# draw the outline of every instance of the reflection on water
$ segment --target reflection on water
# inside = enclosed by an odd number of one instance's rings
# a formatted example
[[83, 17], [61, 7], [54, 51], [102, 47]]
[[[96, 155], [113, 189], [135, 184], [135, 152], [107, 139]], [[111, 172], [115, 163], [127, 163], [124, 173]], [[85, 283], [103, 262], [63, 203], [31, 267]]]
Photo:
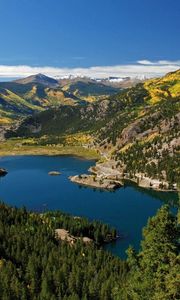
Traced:
[[148, 189], [137, 186], [136, 184], [131, 181], [128, 181], [128, 179], [125, 183], [126, 186], [132, 186], [138, 191], [143, 194], [148, 195], [152, 197], [162, 201], [170, 206], [174, 207], [178, 207], [179, 201], [179, 197], [177, 192], [170, 192], [160, 191], [156, 191], [152, 189]]

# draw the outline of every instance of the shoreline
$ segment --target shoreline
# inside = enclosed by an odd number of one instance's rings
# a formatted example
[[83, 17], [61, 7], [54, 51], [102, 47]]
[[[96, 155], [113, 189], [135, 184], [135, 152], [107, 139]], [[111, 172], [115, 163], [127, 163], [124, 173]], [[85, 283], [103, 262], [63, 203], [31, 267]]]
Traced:
[[[178, 189], [166, 189], [155, 186], [150, 186], [146, 183], [138, 182], [136, 177], [133, 178], [123, 177], [119, 170], [111, 168], [115, 161], [107, 161], [104, 163], [98, 163], [102, 157], [95, 149], [88, 149], [82, 146], [56, 146], [52, 147], [48, 146], [28, 145], [22, 145], [18, 144], [18, 140], [8, 140], [3, 142], [0, 146], [0, 157], [17, 156], [60, 156], [73, 157], [78, 159], [87, 160], [91, 160], [95, 162], [95, 164], [89, 168], [90, 173], [96, 175], [97, 182], [89, 182], [89, 179], [90, 175], [88, 174], [86, 179], [80, 182], [80, 180], [70, 180], [74, 183], [84, 186], [101, 189], [108, 190], [114, 190], [123, 186], [124, 181], [129, 181], [133, 183], [137, 186], [144, 189], [153, 190], [159, 192], [173, 192], [178, 193], [180, 190]], [[146, 177], [148, 178], [144, 178], [144, 181], [152, 180], [153, 181], [158, 179], [153, 179]], [[101, 185], [101, 179], [106, 182], [105, 187], [102, 181]], [[111, 185], [110, 189], [108, 186]]]
[[33, 153], [20, 153], [16, 154], [18, 153], [14, 153], [2, 154], [0, 151], [0, 159], [6, 157], [15, 156], [13, 157], [24, 156], [40, 156], [53, 157], [57, 157], [59, 156], [64, 157], [62, 156], [67, 157], [71, 157], [76, 158], [80, 160], [99, 161], [98, 160], [97, 158], [92, 158], [89, 156], [83, 156], [76, 154], [72, 154], [74, 153], [70, 154], [69, 153], [67, 154], [63, 154], [65, 153], [61, 154], [61, 153], [55, 154], [51, 153], [53, 154]]
[[178, 190], [172, 189], [163, 189], [150, 187], [146, 187], [142, 185], [140, 185], [134, 180], [136, 179], [125, 178], [127, 179], [123, 179], [125, 183], [126, 182], [127, 182], [129, 181], [135, 185], [136, 186], [143, 189], [152, 191], [161, 192], [171, 192], [175, 193], [173, 192], [177, 193], [180, 192], [180, 190], [176, 189]]
[[[116, 178], [116, 180], [123, 181], [123, 182], [128, 181], [132, 182], [133, 183], [138, 187], [145, 189], [152, 190], [159, 192], [174, 192], [178, 193], [180, 191], [176, 183], [174, 183], [174, 188], [169, 188], [169, 182], [165, 181], [166, 180], [160, 181], [159, 179], [147, 177], [146, 178], [145, 174], [139, 173], [134, 174], [134, 177], [130, 177], [128, 173], [124, 173], [123, 170], [119, 169], [115, 167], [115, 161], [113, 160], [106, 160], [106, 162], [102, 163], [98, 163], [98, 162], [93, 166], [89, 168], [89, 171], [97, 177], [102, 178], [106, 178], [111, 179]], [[165, 187], [160, 187], [163, 186]]]
[[80, 175], [70, 176], [68, 179], [72, 182], [77, 184], [81, 186], [84, 186], [96, 189], [98, 189], [110, 191], [114, 191], [119, 188], [123, 186], [122, 182], [120, 181], [116, 181], [112, 179], [103, 179], [96, 178], [96, 180], [94, 180], [94, 176], [93, 175], [89, 175], [83, 174], [85, 175]]
[[[111, 186], [113, 187], [106, 185], [108, 186], [101, 185], [97, 180], [95, 184], [89, 181], [89, 179], [88, 177], [86, 182], [83, 180], [82, 182], [80, 178], [77, 177], [80, 175], [76, 175], [74, 176], [70, 176], [69, 179], [72, 182], [79, 185], [80, 186], [97, 189], [107, 191], [113, 192], [116, 190], [125, 186], [125, 183], [128, 183], [128, 181], [134, 184], [135, 186], [145, 190], [153, 191], [158, 192], [162, 192], [166, 193], [169, 192], [174, 193], [178, 193], [180, 190], [168, 189], [162, 189], [158, 188], [148, 187], [142, 185], [138, 185], [135, 181], [136, 180], [127, 178], [126, 179], [122, 178], [123, 179], [116, 181], [119, 183], [116, 185]], [[92, 175], [87, 175], [89, 178]], [[112, 179], [112, 183], [113, 185], [113, 181]], [[83, 174], [85, 175], [87, 174]], [[111, 181], [110, 179], [109, 181]]]
[[32, 149], [27, 148], [23, 149], [19, 148], [20, 149], [6, 150], [1, 150], [0, 148], [0, 157], [15, 156], [69, 156], [84, 160], [92, 160], [97, 161], [101, 158], [95, 150], [88, 150], [80, 146], [74, 146], [70, 147], [68, 146], [63, 148], [49, 149], [49, 147], [43, 147], [35, 146], [37, 147], [32, 147]]
[[[81, 185], [88, 186], [94, 188], [104, 189], [109, 190], [115, 190], [125, 185], [125, 183], [129, 181], [138, 187], [144, 189], [159, 192], [169, 192], [178, 193], [179, 191], [178, 187], [170, 189], [168, 186], [169, 183], [164, 181], [162, 182], [157, 179], [146, 177], [141, 175], [142, 178], [140, 180], [139, 174], [136, 174], [136, 177], [130, 178], [127, 173], [125, 176], [122, 176], [122, 172], [121, 172], [117, 169], [112, 168], [111, 164], [115, 162], [109, 161], [108, 162], [100, 164], [97, 162], [96, 166], [91, 166], [88, 171], [92, 174], [85, 174], [72, 176], [69, 178], [71, 182]], [[163, 184], [165, 188], [161, 188], [159, 184]], [[108, 166], [105, 164], [108, 163]]]
[[[77, 153], [77, 149], [78, 151], [80, 149], [76, 147], [71, 147], [71, 151], [67, 151], [67, 153], [64, 148], [62, 152], [57, 150], [48, 152], [49, 149], [44, 149], [46, 148], [37, 149], [36, 147], [36, 151], [31, 151], [29, 148], [28, 151], [17, 151], [19, 150], [13, 151], [0, 151], [0, 158], [11, 156], [45, 156], [49, 157], [56, 156], [73, 157], [82, 160], [86, 160], [98, 162], [99, 159], [98, 156], [93, 155], [86, 152], [86, 154], [84, 153]], [[118, 186], [114, 186], [113, 188], [104, 187], [100, 185], [93, 185], [88, 182], [87, 183], [74, 180], [72, 180], [69, 178], [71, 182], [78, 184], [85, 187], [89, 187], [110, 191], [115, 191], [115, 190], [124, 186], [122, 183], [130, 181], [130, 182], [135, 184], [136, 186], [146, 190], [150, 190], [160, 192], [171, 192], [176, 193], [180, 192], [180, 190], [178, 189], [164, 189], [147, 186], [143, 186], [143, 185], [137, 183], [136, 178], [126, 178], [122, 177], [118, 179], [119, 183]], [[95, 166], [91, 166], [89, 170], [92, 176], [92, 174], [96, 174], [97, 175], [98, 174], [93, 171]], [[109, 178], [103, 177], [105, 179], [112, 180]], [[88, 173], [87, 176], [91, 176]], [[82, 147], [79, 148], [82, 150]], [[112, 181], [114, 180], [113, 178]]]

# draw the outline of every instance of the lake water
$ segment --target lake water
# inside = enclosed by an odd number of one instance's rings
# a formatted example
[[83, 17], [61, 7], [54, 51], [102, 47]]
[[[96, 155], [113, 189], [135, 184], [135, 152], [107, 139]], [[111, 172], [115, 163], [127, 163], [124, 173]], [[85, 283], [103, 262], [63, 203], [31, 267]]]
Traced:
[[[85, 216], [91, 219], [96, 219], [114, 226], [119, 232], [122, 238], [115, 242], [106, 246], [111, 252], [125, 258], [125, 251], [130, 244], [137, 249], [139, 248], [142, 235], [142, 228], [147, 223], [148, 217], [154, 215], [164, 202], [174, 206], [178, 199], [178, 195], [174, 193], [160, 193], [137, 188], [136, 186], [128, 185], [113, 192], [110, 192], [81, 187], [69, 181], [67, 176], [78, 174], [87, 173], [88, 168], [95, 163], [94, 161], [80, 159], [68, 156], [55, 156], [51, 157], [45, 156], [14, 156], [0, 158], [0, 167], [4, 167], [8, 170], [8, 174], [4, 177], [0, 177], [0, 199], [6, 203], [18, 207], [25, 206], [29, 209], [37, 211], [54, 210], [59, 210], [80, 216]], [[60, 176], [49, 176], [48, 171], [56, 170], [62, 173]]]

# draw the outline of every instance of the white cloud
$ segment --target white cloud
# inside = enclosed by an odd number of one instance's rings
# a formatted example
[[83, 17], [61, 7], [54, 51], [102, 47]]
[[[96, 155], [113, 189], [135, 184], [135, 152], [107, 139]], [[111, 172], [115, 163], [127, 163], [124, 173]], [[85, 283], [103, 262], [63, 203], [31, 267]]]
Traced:
[[34, 67], [25, 65], [11, 66], [4, 65], [0, 65], [0, 77], [5, 78], [17, 78], [24, 77], [38, 73], [42, 73], [48, 76], [55, 77], [61, 77], [69, 75], [80, 76], [85, 76], [103, 78], [101, 77], [115, 76], [124, 77], [128, 76], [133, 77], [139, 76], [138, 77], [146, 76], [144, 77], [155, 77], [162, 76], [168, 72], [174, 71], [180, 68], [180, 61], [169, 61], [163, 60], [154, 62], [147, 60], [139, 60], [137, 63], [131, 64], [111, 66], [96, 66], [85, 68], [62, 68], [46, 66], [40, 67]]
[[169, 65], [176, 66], [180, 66], [180, 60], [175, 61], [161, 60], [153, 62], [148, 60], [141, 60], [137, 61], [138, 64], [147, 65], [153, 65], [158, 66], [165, 65], [163, 66]]
[[140, 60], [136, 62], [139, 64], [146, 65], [154, 65], [154, 63], [148, 60]]

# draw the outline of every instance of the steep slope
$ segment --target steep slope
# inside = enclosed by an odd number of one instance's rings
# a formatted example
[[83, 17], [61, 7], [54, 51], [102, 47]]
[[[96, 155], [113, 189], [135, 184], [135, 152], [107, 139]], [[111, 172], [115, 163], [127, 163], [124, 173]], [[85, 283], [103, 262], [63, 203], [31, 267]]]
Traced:
[[[131, 89], [124, 94], [118, 96], [119, 101], [129, 102], [129, 106], [121, 113], [118, 112], [114, 118], [103, 127], [99, 133], [101, 152], [106, 152], [108, 148], [109, 157], [116, 161], [113, 167], [118, 170], [121, 175], [134, 180], [144, 187], [169, 188], [177, 188], [172, 184], [180, 181], [180, 155], [179, 157], [180, 144], [180, 71], [179, 71], [171, 73], [160, 79], [148, 80], [144, 84], [139, 86], [139, 92], [137, 88]], [[136, 104], [131, 109], [132, 102], [136, 100]]]
[[[46, 135], [45, 143], [65, 143], [65, 135], [80, 133], [84, 135], [91, 135], [91, 140], [85, 147], [93, 147], [99, 151], [106, 161], [104, 163], [106, 168], [118, 170], [120, 175], [138, 181], [144, 180], [143, 186], [154, 186], [155, 182], [157, 187], [172, 188], [177, 187], [174, 184], [180, 180], [179, 160], [180, 140], [180, 96], [179, 98], [180, 70], [169, 74], [162, 78], [150, 80], [124, 91], [107, 99], [92, 103], [86, 106], [80, 106], [72, 107], [68, 106], [46, 111], [25, 120], [16, 132], [9, 132], [7, 136], [24, 136], [41, 137]], [[103, 164], [98, 165], [99, 171]], [[157, 182], [150, 179], [158, 179]]]
[[116, 87], [111, 86], [111, 84], [102, 84], [104, 83], [88, 78], [84, 77], [82, 78], [78, 77], [76, 78], [60, 80], [59, 82], [62, 89], [62, 90], [67, 91], [73, 94], [79, 98], [87, 101], [90, 102], [94, 101], [100, 98], [104, 98], [105, 96], [110, 95], [117, 93], [120, 89]]
[[80, 101], [77, 97], [72, 94], [68, 92], [62, 91], [61, 88], [50, 87], [45, 84], [29, 82], [30, 83], [5, 82], [0, 83], [0, 109], [1, 113], [0, 118], [0, 124], [10, 123], [14, 120], [18, 120], [19, 118], [36, 112], [41, 111], [54, 106], [65, 105], [74, 105]]

